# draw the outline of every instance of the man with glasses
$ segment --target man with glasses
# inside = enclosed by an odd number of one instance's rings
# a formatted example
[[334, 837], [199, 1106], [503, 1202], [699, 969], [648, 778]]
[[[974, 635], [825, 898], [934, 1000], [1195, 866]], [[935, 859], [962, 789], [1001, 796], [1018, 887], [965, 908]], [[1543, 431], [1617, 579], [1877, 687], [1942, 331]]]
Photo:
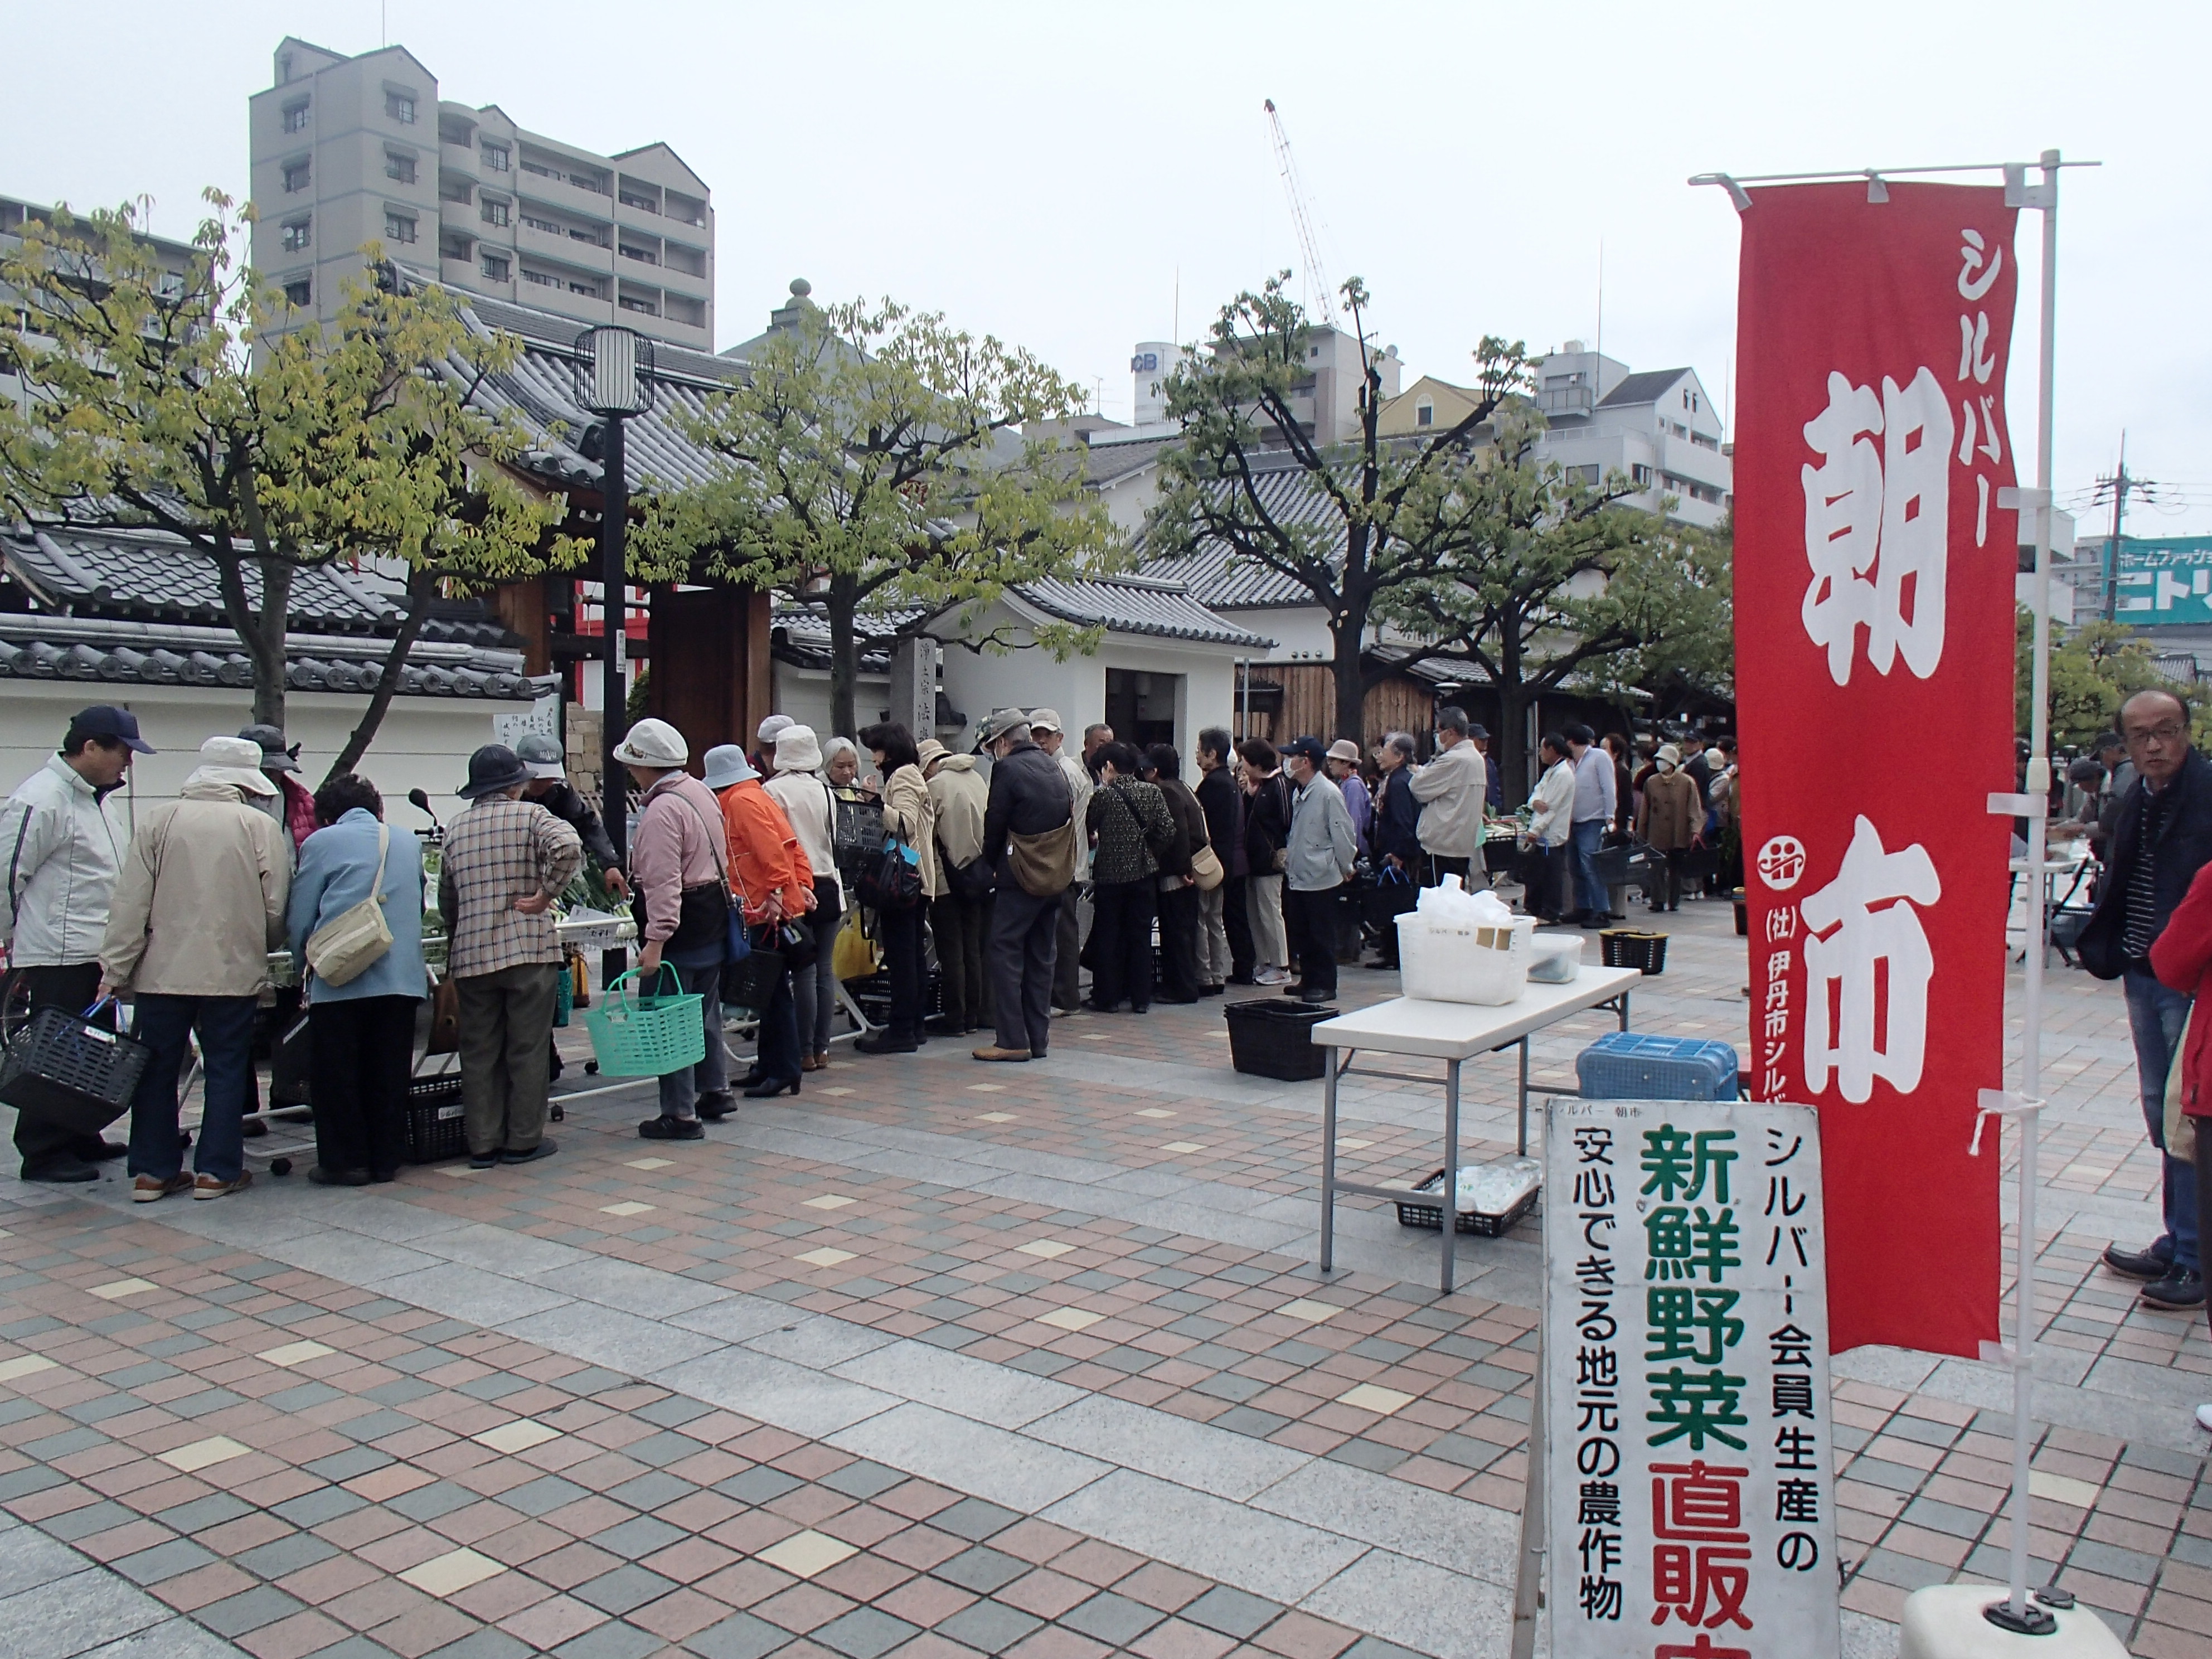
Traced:
[[2187, 1024], [2191, 999], [2160, 985], [2146, 958], [2200, 868], [2212, 860], [2212, 763], [2191, 746], [2188, 708], [2168, 690], [2135, 692], [2120, 708], [2119, 729], [2137, 775], [2118, 802], [2099, 899], [2080, 942], [2082, 962], [2094, 975], [2124, 983], [2149, 1139], [2161, 1153], [2163, 1234], [2143, 1251], [2107, 1248], [2104, 1260], [2116, 1273], [2145, 1281], [2142, 1299], [2152, 1307], [2187, 1311], [2204, 1304], [2194, 1168], [2164, 1153], [2164, 1098], [2169, 1067]]

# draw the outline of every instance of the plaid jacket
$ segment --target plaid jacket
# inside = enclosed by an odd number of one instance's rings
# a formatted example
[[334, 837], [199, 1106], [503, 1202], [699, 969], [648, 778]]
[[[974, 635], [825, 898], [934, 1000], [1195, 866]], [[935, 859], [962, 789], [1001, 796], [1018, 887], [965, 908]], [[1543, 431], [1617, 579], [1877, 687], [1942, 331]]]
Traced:
[[557, 896], [580, 869], [584, 854], [575, 830], [537, 804], [494, 796], [478, 801], [453, 823], [443, 844], [439, 904], [449, 933], [448, 971], [453, 976], [482, 975], [517, 965], [560, 963], [562, 956], [551, 910], [533, 916], [514, 910], [514, 902], [541, 893]]

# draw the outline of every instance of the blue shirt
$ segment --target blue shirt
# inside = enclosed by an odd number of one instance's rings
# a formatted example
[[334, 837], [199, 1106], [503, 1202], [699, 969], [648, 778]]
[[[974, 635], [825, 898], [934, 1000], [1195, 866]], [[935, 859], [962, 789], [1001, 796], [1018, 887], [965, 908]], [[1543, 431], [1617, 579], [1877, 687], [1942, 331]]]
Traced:
[[[379, 820], [365, 808], [354, 808], [335, 823], [314, 832], [301, 847], [287, 911], [290, 948], [305, 974], [307, 939], [319, 927], [369, 896], [377, 870]], [[393, 939], [390, 949], [359, 975], [342, 986], [331, 986], [315, 977], [307, 978], [310, 1004], [383, 996], [424, 997], [428, 991], [422, 940], [425, 888], [421, 844], [413, 832], [396, 827], [391, 830], [382, 889], [386, 921]]]

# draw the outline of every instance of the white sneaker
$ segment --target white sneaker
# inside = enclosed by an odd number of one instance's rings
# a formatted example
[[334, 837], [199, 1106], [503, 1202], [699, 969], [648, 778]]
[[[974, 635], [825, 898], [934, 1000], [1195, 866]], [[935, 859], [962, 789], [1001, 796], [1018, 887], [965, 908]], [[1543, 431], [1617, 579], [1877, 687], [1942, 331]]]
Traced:
[[2196, 1413], [2196, 1418], [2199, 1425], [2209, 1431], [2212, 1431], [2212, 1403], [2197, 1407]]
[[1285, 969], [1271, 966], [1257, 969], [1253, 976], [1255, 983], [1262, 985], [1276, 985], [1286, 983], [1290, 976]]

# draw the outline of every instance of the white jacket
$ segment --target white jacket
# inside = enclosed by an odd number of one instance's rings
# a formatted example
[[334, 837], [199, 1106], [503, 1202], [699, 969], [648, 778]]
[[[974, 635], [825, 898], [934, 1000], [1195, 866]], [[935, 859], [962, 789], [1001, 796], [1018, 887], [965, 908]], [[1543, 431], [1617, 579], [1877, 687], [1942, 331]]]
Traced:
[[1407, 774], [1413, 797], [1422, 804], [1416, 833], [1424, 851], [1440, 857], [1470, 859], [1480, 858], [1486, 791], [1486, 762], [1471, 738], [1464, 738], [1425, 765]]
[[[1082, 762], [1064, 750], [1055, 758], [1070, 787], [1074, 823], [1080, 825], [1085, 823], [1089, 799], [1097, 786]], [[1079, 884], [1088, 879], [1091, 856], [1087, 837], [1084, 837], [1078, 852], [1076, 880]]]
[[9, 944], [16, 967], [60, 966], [91, 963], [99, 957], [122, 855], [130, 836], [100, 795], [60, 755], [54, 755], [0, 806], [0, 859], [5, 861], [4, 901], [0, 901], [0, 942]]
[[1561, 759], [1545, 771], [1530, 799], [1533, 810], [1530, 825], [1530, 835], [1546, 848], [1557, 848], [1565, 844], [1571, 837], [1572, 808], [1576, 792], [1576, 771], [1571, 760]]
[[839, 905], [843, 906], [845, 895], [834, 856], [835, 809], [832, 791], [818, 772], [811, 770], [781, 770], [762, 786], [782, 810], [817, 882], [826, 878], [836, 887]]

